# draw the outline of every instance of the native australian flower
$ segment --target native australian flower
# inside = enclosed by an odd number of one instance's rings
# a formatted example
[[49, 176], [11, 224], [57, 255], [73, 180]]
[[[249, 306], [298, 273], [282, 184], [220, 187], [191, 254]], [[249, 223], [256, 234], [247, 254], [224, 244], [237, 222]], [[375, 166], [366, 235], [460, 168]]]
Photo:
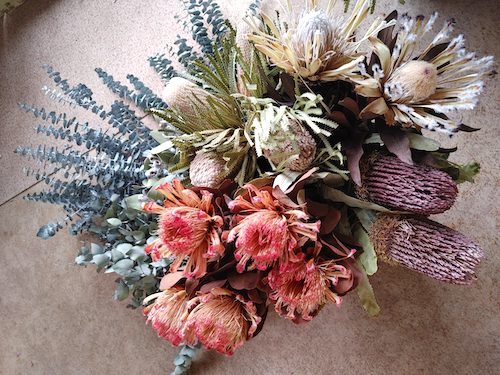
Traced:
[[242, 272], [249, 261], [253, 261], [248, 269], [254, 269], [265, 270], [279, 259], [283, 263], [300, 259], [298, 249], [309, 240], [316, 241], [320, 226], [320, 221], [309, 223], [309, 216], [300, 205], [295, 204], [279, 190], [261, 189], [249, 184], [246, 188], [248, 192], [248, 198], [239, 196], [228, 204], [233, 213], [237, 214], [239, 221], [237, 225], [230, 230], [228, 237], [228, 242], [235, 242], [235, 257], [238, 261], [237, 268], [238, 272]]
[[185, 189], [179, 181], [174, 179], [173, 183], [166, 183], [159, 186], [155, 189], [165, 196], [164, 205], [161, 206], [154, 202], [149, 202], [144, 205], [143, 211], [160, 214], [158, 222], [158, 239], [148, 245], [144, 251], [152, 254], [154, 260], [164, 257], [176, 257], [169, 270], [176, 271], [182, 264], [187, 257], [187, 262], [184, 268], [184, 274], [188, 277], [201, 277], [206, 273], [207, 261], [224, 253], [224, 249], [219, 236], [219, 230], [223, 223], [223, 219], [214, 213], [212, 202], [213, 195], [207, 191], [202, 191], [198, 194], [189, 189]]
[[294, 171], [304, 171], [310, 167], [316, 155], [316, 142], [312, 136], [306, 128], [300, 124], [300, 122], [293, 118], [289, 119], [287, 117], [289, 131], [284, 131], [280, 128], [272, 134], [270, 134], [268, 139], [262, 145], [263, 151], [263, 155], [270, 160], [277, 166], [283, 163], [285, 168]]
[[184, 341], [184, 327], [188, 312], [187, 306], [188, 298], [187, 294], [183, 288], [177, 287], [173, 287], [151, 296], [144, 301], [147, 302], [152, 298], [156, 298], [155, 302], [144, 309], [144, 314], [147, 315], [147, 322], [152, 322], [152, 328], [157, 332], [158, 336], [167, 340], [176, 346], [180, 344]]
[[187, 319], [185, 329], [186, 344], [193, 345], [198, 341], [205, 347], [227, 355], [232, 355], [237, 348], [244, 344], [247, 340], [253, 336], [261, 319], [257, 314], [256, 307], [251, 301], [247, 301], [240, 295], [223, 288], [214, 288], [208, 293], [199, 295], [190, 301], [189, 305], [191, 310]]
[[330, 1], [326, 10], [319, 8], [316, 0], [306, 0], [306, 10], [300, 14], [295, 14], [289, 6], [287, 17], [282, 17], [274, 21], [262, 12], [261, 16], [265, 27], [254, 17], [248, 19], [249, 24], [253, 26], [253, 33], [248, 36], [258, 50], [267, 56], [272, 63], [291, 75], [297, 76], [312, 81], [333, 81], [341, 79], [347, 79], [357, 71], [358, 64], [364, 59], [364, 55], [358, 52], [359, 46], [369, 37], [375, 35], [389, 24], [384, 21], [377, 20], [370, 26], [364, 36], [356, 39], [355, 31], [369, 13], [370, 7], [370, 0], [358, 0], [350, 16], [345, 20], [333, 13], [333, 1]]
[[317, 262], [313, 259], [306, 261], [290, 262], [277, 265], [271, 270], [268, 276], [268, 282], [271, 289], [270, 299], [275, 300], [275, 309], [278, 314], [295, 321], [304, 320], [311, 320], [328, 301], [332, 302], [339, 305], [343, 299], [335, 293], [334, 288], [337, 284], [340, 278], [350, 279], [350, 272], [344, 266], [337, 264], [333, 260], [327, 261]]
[[194, 186], [213, 188], [217, 188], [229, 174], [225, 167], [226, 166], [226, 162], [221, 156], [214, 152], [198, 152], [194, 159], [192, 161], [189, 168], [189, 174], [191, 182]]
[[474, 272], [484, 255], [482, 251], [476, 243], [462, 234], [441, 224], [424, 218], [380, 215], [371, 227], [370, 238], [379, 257], [393, 264], [399, 264], [439, 280], [455, 284], [470, 284], [476, 277]]
[[456, 184], [448, 173], [422, 164], [410, 165], [393, 156], [375, 154], [365, 159], [361, 164], [362, 174], [362, 185], [356, 190], [359, 197], [395, 210], [404, 211], [426, 215], [442, 213], [451, 208], [456, 198], [458, 191]]
[[460, 35], [450, 40], [449, 36], [453, 28], [453, 22], [449, 20], [426, 48], [416, 54], [417, 42], [431, 30], [438, 14], [434, 14], [425, 24], [422, 16], [413, 19], [405, 15], [400, 21], [400, 29], [394, 39], [388, 29], [381, 34], [382, 40], [373, 36], [369, 38], [378, 62], [371, 65], [368, 73], [364, 72], [365, 78], [357, 80], [356, 92], [371, 99], [369, 103], [360, 114], [361, 118], [368, 119], [384, 115], [387, 125], [401, 124], [406, 127], [426, 128], [451, 133], [461, 129], [460, 122], [449, 118], [448, 114], [453, 111], [474, 109], [484, 85], [482, 80], [490, 71], [493, 60], [492, 56], [477, 58], [474, 53], [467, 52], [464, 48], [464, 37]]

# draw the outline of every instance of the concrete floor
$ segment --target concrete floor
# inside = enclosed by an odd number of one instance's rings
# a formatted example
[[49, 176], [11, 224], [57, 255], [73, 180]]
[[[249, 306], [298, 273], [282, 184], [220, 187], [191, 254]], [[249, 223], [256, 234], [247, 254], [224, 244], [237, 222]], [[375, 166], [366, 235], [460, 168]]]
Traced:
[[[134, 311], [111, 299], [114, 286], [114, 277], [95, 273], [95, 269], [73, 266], [73, 259], [80, 245], [77, 239], [63, 232], [47, 242], [34, 236], [40, 225], [61, 214], [58, 208], [25, 202], [17, 195], [34, 183], [20, 171], [26, 161], [12, 152], [17, 145], [37, 144], [42, 138], [34, 139], [32, 129], [38, 122], [16, 109], [16, 102], [23, 101], [54, 107], [38, 88], [50, 83], [40, 67], [44, 63], [52, 64], [72, 82], [85, 82], [95, 91], [95, 97], [109, 103], [112, 99], [92, 70], [101, 66], [123, 81], [127, 73], [134, 73], [160, 92], [161, 83], [146, 61], [147, 57], [162, 49], [180, 31], [171, 18], [179, 9], [177, 0], [136, 1], [30, 0], [5, 18], [2, 30], [0, 55], [0, 199], [0, 232], [2, 247], [0, 254], [0, 333], [0, 374], [39, 374], [56, 375], [79, 374], [167, 374], [176, 350], [156, 336], [139, 311]], [[460, 198], [452, 210], [439, 217], [440, 221], [475, 238], [485, 250], [487, 257], [479, 271], [479, 280], [470, 287], [445, 285], [402, 269], [383, 266], [372, 281], [382, 312], [378, 319], [367, 318], [354, 295], [348, 296], [341, 308], [328, 307], [311, 323], [297, 327], [271, 313], [263, 332], [230, 358], [202, 352], [193, 368], [193, 374], [427, 374], [498, 374], [500, 366], [500, 300], [498, 280], [500, 258], [498, 218], [500, 213], [498, 202], [499, 188], [500, 92], [497, 78], [489, 81], [478, 110], [463, 115], [464, 123], [483, 128], [478, 132], [444, 140], [446, 145], [458, 145], [460, 152], [454, 160], [463, 161], [474, 158], [482, 163], [483, 171], [475, 183], [460, 186]], [[465, 33], [468, 46], [480, 55], [492, 54], [500, 58], [498, 1], [431, 0], [417, 1], [407, 0], [406, 10], [413, 15], [435, 11], [458, 20], [457, 31]], [[249, 1], [219, 0], [225, 10], [234, 17]], [[378, 12], [387, 12], [395, 7], [403, 9], [396, 0], [378, 0]]]

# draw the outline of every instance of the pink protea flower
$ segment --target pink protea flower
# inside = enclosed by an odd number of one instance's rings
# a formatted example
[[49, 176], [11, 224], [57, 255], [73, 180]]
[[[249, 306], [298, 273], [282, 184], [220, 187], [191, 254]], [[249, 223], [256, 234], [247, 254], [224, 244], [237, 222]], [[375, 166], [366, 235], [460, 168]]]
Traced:
[[190, 301], [190, 307], [195, 306], [191, 311], [186, 322], [185, 331], [186, 344], [193, 345], [198, 341], [205, 347], [223, 354], [232, 355], [237, 348], [244, 344], [247, 340], [253, 336], [261, 319], [257, 314], [256, 307], [251, 301], [247, 301], [240, 295], [223, 288], [213, 288], [210, 292], [196, 297]]
[[272, 191], [258, 188], [252, 185], [247, 185], [248, 197], [239, 196], [228, 204], [233, 213], [239, 214], [239, 222], [229, 233], [228, 242], [235, 242], [236, 249], [234, 257], [238, 260], [237, 271], [242, 273], [249, 261], [254, 262], [247, 268], [250, 270], [255, 269], [264, 270], [271, 266], [274, 261], [279, 260], [283, 263], [300, 259], [296, 253], [297, 249], [309, 240], [316, 241], [320, 226], [320, 222], [308, 223], [309, 217], [302, 206], [295, 204], [279, 190]]
[[207, 191], [201, 191], [201, 197], [193, 191], [185, 188], [179, 181], [174, 180], [172, 184], [168, 183], [160, 185], [155, 189], [165, 196], [164, 207], [150, 201], [144, 205], [143, 211], [160, 214], [158, 234], [159, 238], [147, 246], [145, 251], [152, 254], [153, 261], [163, 257], [176, 256], [176, 260], [172, 264], [170, 270], [175, 272], [180, 267], [184, 259], [188, 257], [184, 270], [185, 276], [198, 278], [206, 274], [207, 260], [223, 254], [224, 248], [220, 240], [219, 229], [223, 223], [222, 217], [215, 215], [212, 203], [213, 195]]
[[187, 307], [188, 297], [184, 289], [179, 287], [173, 287], [162, 292], [148, 297], [145, 301], [149, 300], [156, 297], [156, 301], [152, 304], [143, 309], [144, 313], [147, 317], [147, 322], [152, 322], [152, 328], [157, 332], [158, 336], [167, 340], [176, 346], [180, 344], [184, 341], [183, 331], [188, 312]]
[[341, 304], [342, 298], [334, 292], [334, 288], [340, 279], [349, 279], [351, 276], [350, 270], [341, 265], [337, 264], [333, 261], [326, 261], [315, 263], [314, 259], [307, 261], [291, 262], [276, 266], [271, 270], [268, 276], [268, 282], [272, 291], [269, 297], [275, 301], [275, 309], [278, 314], [296, 322], [303, 320], [310, 321], [329, 300], [337, 305]]

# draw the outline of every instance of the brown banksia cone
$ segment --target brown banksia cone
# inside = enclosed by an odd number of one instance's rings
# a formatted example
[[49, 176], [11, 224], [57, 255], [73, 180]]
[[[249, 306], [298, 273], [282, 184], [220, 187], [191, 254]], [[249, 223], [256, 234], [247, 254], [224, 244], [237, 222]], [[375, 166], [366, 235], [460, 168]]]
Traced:
[[442, 213], [452, 207], [458, 192], [457, 185], [447, 173], [422, 164], [409, 165], [394, 156], [373, 154], [361, 162], [362, 186], [357, 189], [357, 195], [361, 198], [381, 205], [390, 209], [426, 215]]
[[279, 165], [292, 156], [296, 154], [296, 157], [291, 159], [285, 163], [284, 167], [290, 170], [299, 172], [307, 170], [311, 165], [315, 158], [316, 152], [316, 141], [305, 127], [301, 125], [298, 120], [290, 119], [289, 126], [289, 131], [285, 132], [281, 130], [278, 133], [271, 136], [273, 147], [267, 148], [263, 146], [263, 153], [265, 157], [272, 161], [275, 165]]
[[221, 156], [214, 152], [199, 152], [190, 164], [189, 173], [191, 182], [194, 186], [201, 187], [215, 188], [219, 186], [225, 178], [227, 178], [229, 174], [225, 167], [226, 162]]
[[438, 280], [455, 284], [469, 284], [476, 279], [475, 270], [484, 256], [483, 252], [474, 241], [462, 234], [441, 224], [422, 217], [406, 217], [382, 214], [378, 216], [370, 231], [370, 238], [377, 254], [380, 258], [392, 264], [399, 264]]
[[[214, 96], [194, 83], [182, 77], [174, 77], [168, 81], [168, 82], [162, 93], [162, 99], [172, 108], [187, 116], [203, 118], [203, 113], [200, 113], [200, 108], [193, 104], [200, 102], [201, 103], [206, 103], [208, 98], [211, 97], [216, 100]], [[205, 110], [211, 110], [208, 106]]]

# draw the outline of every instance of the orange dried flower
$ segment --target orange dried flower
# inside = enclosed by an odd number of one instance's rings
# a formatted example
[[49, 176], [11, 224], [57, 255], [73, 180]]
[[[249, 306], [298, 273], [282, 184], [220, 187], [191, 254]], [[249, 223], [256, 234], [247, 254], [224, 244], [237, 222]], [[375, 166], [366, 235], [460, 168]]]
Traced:
[[206, 191], [201, 191], [201, 197], [193, 191], [185, 188], [179, 181], [175, 180], [171, 183], [167, 183], [160, 185], [155, 189], [165, 196], [164, 207], [150, 201], [144, 205], [143, 211], [160, 214], [158, 234], [159, 238], [146, 247], [146, 253], [151, 253], [154, 261], [164, 257], [175, 256], [176, 260], [172, 264], [170, 270], [175, 272], [180, 267], [184, 259], [188, 257], [187, 263], [184, 269], [184, 274], [188, 277], [201, 277], [206, 273], [207, 259], [222, 255], [224, 251], [224, 247], [220, 241], [219, 230], [223, 223], [222, 217], [216, 215], [212, 202], [213, 195]]
[[312, 319], [326, 302], [330, 301], [338, 305], [343, 300], [332, 290], [338, 282], [340, 278], [351, 278], [350, 270], [332, 261], [326, 261], [317, 263], [312, 259], [308, 261], [290, 262], [277, 266], [271, 270], [268, 276], [268, 282], [272, 291], [269, 297], [275, 301], [275, 309], [278, 314], [296, 322], [302, 319], [308, 321]]
[[191, 306], [195, 305], [186, 321], [185, 332], [186, 343], [193, 346], [197, 341], [201, 342], [206, 349], [211, 349], [223, 354], [232, 355], [236, 349], [242, 345], [250, 338], [256, 330], [261, 319], [257, 314], [255, 305], [250, 301], [245, 301], [242, 296], [223, 288], [213, 288], [210, 292], [194, 298], [190, 303]]
[[266, 270], [274, 261], [279, 260], [283, 263], [300, 259], [296, 253], [297, 249], [309, 240], [316, 241], [320, 226], [320, 222], [308, 223], [309, 217], [302, 206], [295, 204], [280, 191], [260, 190], [252, 185], [246, 185], [249, 195], [248, 199], [239, 196], [228, 204], [233, 213], [239, 213], [241, 221], [229, 232], [228, 242], [235, 241], [236, 248], [235, 257], [238, 261], [237, 271], [242, 273], [249, 260], [253, 262], [247, 269], [253, 269]]
[[144, 308], [144, 314], [147, 315], [147, 322], [152, 322], [152, 328], [157, 332], [158, 336], [167, 340], [176, 346], [180, 344], [185, 340], [183, 335], [184, 325], [188, 313], [187, 306], [188, 297], [184, 289], [179, 287], [174, 287], [161, 292], [154, 303]]

